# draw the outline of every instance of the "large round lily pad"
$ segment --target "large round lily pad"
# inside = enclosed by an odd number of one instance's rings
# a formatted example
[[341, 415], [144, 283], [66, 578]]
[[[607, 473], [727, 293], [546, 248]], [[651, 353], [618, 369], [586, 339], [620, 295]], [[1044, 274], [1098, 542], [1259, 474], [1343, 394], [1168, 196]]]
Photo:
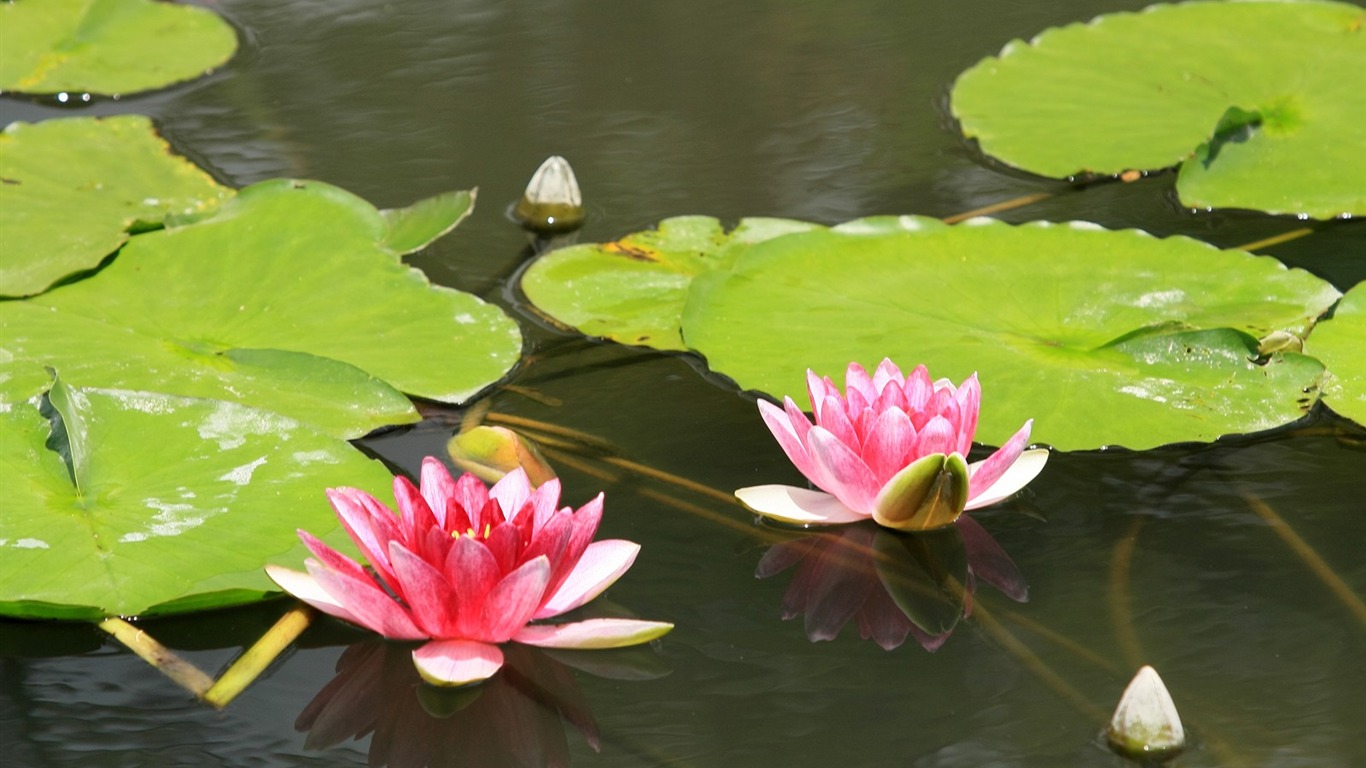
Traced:
[[1323, 361], [1332, 374], [1324, 389], [1323, 400], [1336, 412], [1361, 424], [1366, 424], [1366, 281], [1348, 290], [1336, 307], [1331, 318], [1320, 323], [1306, 341], [1305, 350]]
[[976, 139], [985, 153], [1030, 172], [1057, 177], [1182, 166], [1176, 187], [1183, 203], [1193, 207], [1235, 207], [1322, 217], [1366, 214], [1366, 155], [1361, 144], [1366, 97], [1359, 73], [1366, 72], [1366, 9], [1346, 3], [1258, 1], [1254, 2], [1198, 2], [1154, 6], [1142, 12], [1104, 15], [1091, 22], [1046, 30], [1028, 43], [1017, 41], [962, 74], [953, 87], [952, 110], [967, 137]]
[[[1139, 448], [1261, 430], [1297, 419], [1312, 405], [1323, 367], [1316, 359], [1288, 352], [1257, 363], [1256, 339], [1276, 329], [1302, 334], [1340, 295], [1329, 283], [1265, 257], [1218, 249], [1188, 238], [1158, 239], [1136, 231], [1108, 231], [1090, 224], [1012, 226], [982, 218], [956, 227], [925, 217], [876, 218], [775, 237], [733, 250], [726, 262], [692, 276], [679, 322], [683, 343], [741, 386], [775, 395], [800, 394], [807, 367], [835, 377], [854, 359], [870, 366], [886, 356], [904, 366], [926, 363], [934, 376], [960, 380], [976, 370], [985, 389], [978, 439], [998, 444], [1031, 417], [1036, 439], [1067, 450], [1117, 445]], [[648, 298], [652, 288], [623, 280], [611, 296], [593, 298], [593, 307], [625, 305]], [[585, 268], [584, 254], [560, 251], [542, 256], [544, 274], [554, 274], [554, 262], [565, 258]], [[537, 287], [561, 306], [582, 293], [574, 284], [556, 294], [548, 283]], [[611, 273], [610, 247], [601, 247], [591, 269]], [[633, 271], [639, 259], [619, 254], [618, 263]], [[600, 275], [598, 285], [611, 285], [610, 275]], [[591, 315], [609, 325], [610, 314]]]
[[[56, 119], [33, 124], [13, 123], [0, 132], [0, 253], [0, 297], [37, 294], [68, 275], [93, 268], [127, 241], [131, 229], [159, 226], [167, 217], [199, 214], [212, 209], [233, 193], [195, 165], [173, 154], [145, 116], [130, 115], [101, 118]], [[11, 55], [1, 42], [4, 60]], [[2, 3], [0, 14], [13, 4]]]
[[285, 413], [341, 437], [355, 437], [381, 425], [417, 420], [416, 412], [393, 390], [457, 404], [503, 376], [521, 355], [519, 328], [499, 309], [471, 295], [430, 284], [423, 274], [402, 264], [397, 254], [452, 226], [468, 209], [468, 195], [447, 195], [386, 216], [355, 196], [323, 183], [277, 180], [248, 187], [208, 219], [136, 236], [100, 274], [21, 302], [0, 302], [0, 371], [0, 401], [22, 402], [43, 388], [43, 366], [77, 374], [85, 385], [227, 399]]
[[386, 470], [348, 444], [277, 414], [222, 401], [180, 398], [145, 392], [80, 388], [57, 382], [48, 393], [50, 422], [39, 409], [40, 398], [0, 408], [0, 486], [5, 489], [4, 514], [0, 516], [0, 615], [76, 619], [208, 608], [250, 602], [276, 589], [261, 569], [267, 562], [300, 560], [304, 555], [294, 531], [300, 526], [316, 533], [337, 530], [337, 523], [324, 495], [325, 487], [350, 484], [380, 493], [392, 479]]
[[26, 0], [0, 4], [0, 90], [42, 94], [63, 92], [125, 94], [166, 86], [197, 77], [229, 60], [237, 48], [236, 32], [220, 17], [205, 8], [148, 0]]

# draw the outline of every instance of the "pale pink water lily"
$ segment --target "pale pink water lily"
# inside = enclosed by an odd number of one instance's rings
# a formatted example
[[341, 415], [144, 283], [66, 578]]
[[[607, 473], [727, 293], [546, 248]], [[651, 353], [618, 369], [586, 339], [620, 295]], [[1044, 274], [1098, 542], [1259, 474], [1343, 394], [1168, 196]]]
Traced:
[[399, 515], [367, 493], [353, 488], [328, 489], [327, 495], [349, 535], [370, 565], [369, 570], [302, 530], [298, 534], [316, 558], [305, 560], [307, 574], [272, 565], [266, 568], [271, 578], [285, 590], [321, 611], [372, 630], [390, 639], [430, 641], [412, 652], [421, 677], [436, 685], [463, 685], [481, 681], [495, 674], [504, 662], [499, 644], [511, 641], [552, 648], [609, 648], [645, 643], [670, 631], [671, 623], [623, 619], [592, 619], [560, 625], [534, 623], [582, 606], [615, 582], [633, 563], [640, 545], [624, 540], [593, 541], [603, 510], [602, 493], [577, 510], [559, 507], [560, 483], [552, 479], [534, 489], [520, 468], [508, 474], [490, 488], [471, 473], [454, 480], [440, 461], [429, 456], [423, 463], [419, 489], [401, 475], [393, 481]]
[[932, 382], [924, 365], [906, 376], [886, 358], [871, 376], [858, 362], [848, 365], [845, 391], [842, 395], [831, 380], [807, 371], [808, 392], [815, 418], [814, 426], [789, 396], [782, 409], [764, 400], [758, 404], [763, 419], [791, 461], [821, 491], [780, 485], [753, 486], [736, 491], [736, 496], [756, 513], [785, 522], [806, 525], [844, 524], [869, 519], [889, 528], [909, 531], [934, 529], [951, 524], [964, 512], [1001, 501], [1021, 489], [1041, 471], [1049, 455], [1046, 449], [1026, 450], [1033, 420], [1027, 421], [1000, 449], [982, 461], [966, 463], [977, 424], [982, 392], [975, 373], [958, 386], [945, 379]]

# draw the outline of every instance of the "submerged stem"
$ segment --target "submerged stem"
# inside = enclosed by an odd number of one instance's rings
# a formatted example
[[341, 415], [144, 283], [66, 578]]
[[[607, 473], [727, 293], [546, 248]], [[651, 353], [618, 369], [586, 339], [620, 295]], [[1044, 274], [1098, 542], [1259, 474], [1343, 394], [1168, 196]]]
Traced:
[[1250, 493], [1244, 493], [1243, 496], [1253, 511], [1260, 516], [1294, 553], [1298, 555], [1310, 569], [1365, 627], [1366, 625], [1366, 605], [1309, 544], [1302, 539], [1272, 508], [1263, 501]]
[[1138, 668], [1148, 663], [1133, 622], [1130, 595], [1130, 576], [1134, 551], [1139, 533], [1143, 526], [1144, 517], [1134, 519], [1127, 536], [1121, 537], [1114, 547], [1109, 576], [1109, 604], [1116, 637], [1127, 666], [1131, 668]]
[[110, 617], [99, 622], [98, 626], [163, 674], [201, 700], [213, 685], [211, 677], [161, 644], [143, 630], [120, 618]]

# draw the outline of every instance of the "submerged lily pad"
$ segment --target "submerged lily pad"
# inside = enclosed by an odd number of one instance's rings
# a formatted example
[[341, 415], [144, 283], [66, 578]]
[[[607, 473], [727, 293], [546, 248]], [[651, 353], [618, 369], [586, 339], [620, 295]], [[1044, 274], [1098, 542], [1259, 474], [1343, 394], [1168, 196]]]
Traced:
[[[42, 388], [42, 366], [77, 371], [84, 385], [227, 399], [284, 413], [338, 436], [355, 437], [381, 425], [417, 420], [416, 411], [392, 390], [455, 404], [502, 377], [520, 357], [521, 338], [516, 324], [499, 309], [471, 295], [430, 284], [422, 273], [403, 265], [389, 243], [410, 249], [422, 240], [410, 230], [396, 231], [391, 222], [409, 220], [408, 213], [383, 214], [350, 193], [318, 182], [276, 180], [247, 187], [210, 218], [137, 236], [96, 276], [21, 302], [0, 302], [0, 371], [0, 401], [19, 402]], [[438, 207], [452, 224], [468, 210], [453, 197]], [[437, 216], [420, 227], [430, 236], [445, 231]]]
[[[66, 276], [93, 268], [127, 241], [130, 230], [159, 226], [169, 216], [193, 215], [208, 211], [233, 194], [192, 163], [173, 155], [145, 116], [127, 115], [103, 118], [56, 119], [33, 124], [13, 123], [0, 132], [0, 252], [0, 295], [19, 296], [39, 293]], [[7, 59], [10, 50], [0, 43]], [[0, 15], [9, 5], [0, 3]]]
[[0, 90], [42, 94], [70, 91], [103, 94], [123, 94], [163, 87], [199, 76], [229, 61], [237, 47], [236, 33], [221, 17], [202, 7], [146, 0], [27, 0], [0, 4]]
[[277, 414], [222, 401], [179, 398], [154, 393], [74, 387], [58, 381], [48, 393], [49, 413], [39, 412], [39, 398], [0, 409], [5, 439], [0, 442], [0, 486], [5, 489], [4, 515], [0, 515], [0, 614], [19, 617], [81, 619], [216, 607], [253, 601], [276, 589], [261, 569], [267, 561], [298, 560], [305, 556], [294, 530], [334, 531], [338, 525], [322, 491], [328, 486], [351, 485], [379, 492], [392, 480], [387, 470], [346, 443]]
[[1324, 388], [1323, 401], [1336, 412], [1366, 426], [1366, 281], [1348, 290], [1336, 307], [1331, 318], [1320, 323], [1306, 340], [1305, 350], [1323, 361], [1332, 374]]
[[[1300, 270], [1289, 270], [1277, 261], [1178, 237], [1158, 239], [1136, 231], [1106, 231], [1094, 225], [1011, 225], [983, 219], [952, 227], [932, 218], [908, 217], [871, 219], [768, 239], [730, 253], [725, 263], [689, 279], [683, 311], [676, 322], [686, 346], [703, 354], [711, 367], [743, 386], [777, 396], [800, 393], [806, 368], [835, 376], [853, 359], [870, 366], [887, 356], [904, 366], [926, 363], [934, 375], [960, 380], [977, 370], [985, 388], [978, 439], [997, 445], [1032, 417], [1036, 439], [1066, 450], [1118, 445], [1140, 448], [1265, 429], [1297, 419], [1311, 404], [1323, 366], [1314, 358], [1292, 353], [1277, 354], [1265, 365], [1256, 365], [1256, 339], [1275, 329], [1301, 334], [1339, 297], [1334, 287]], [[648, 288], [622, 281], [618, 294], [594, 298], [598, 307], [648, 298]], [[566, 250], [543, 255], [547, 275]], [[593, 268], [611, 272], [604, 247]], [[629, 256], [618, 256], [628, 270], [637, 268]], [[573, 287], [555, 300], [572, 302]]]
[[1343, 2], [1198, 2], [1153, 6], [1142, 12], [1107, 14], [1090, 22], [1046, 30], [1028, 43], [1017, 41], [962, 74], [953, 87], [952, 110], [967, 137], [976, 139], [984, 152], [1018, 168], [1046, 176], [1062, 177], [1181, 166], [1176, 188], [1184, 204], [1194, 207], [1235, 207], [1322, 217], [1366, 214], [1366, 155], [1359, 141], [1366, 112], [1366, 88], [1361, 87], [1359, 73], [1366, 71], [1366, 9]]

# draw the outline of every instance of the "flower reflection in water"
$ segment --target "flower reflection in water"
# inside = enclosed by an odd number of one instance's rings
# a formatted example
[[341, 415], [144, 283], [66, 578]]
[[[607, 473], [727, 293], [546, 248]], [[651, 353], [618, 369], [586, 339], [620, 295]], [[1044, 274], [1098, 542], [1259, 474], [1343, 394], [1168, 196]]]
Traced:
[[887, 651], [898, 647], [911, 635], [925, 649], [935, 651], [945, 642], [961, 618], [971, 614], [973, 593], [979, 578], [1018, 602], [1027, 601], [1027, 584], [1015, 564], [979, 523], [963, 515], [951, 527], [909, 535], [868, 523], [858, 523], [780, 543], [767, 550], [756, 569], [757, 578], [767, 578], [796, 566], [796, 572], [783, 599], [783, 619], [803, 616], [806, 633], [811, 642], [834, 639], [845, 625], [854, 620], [863, 639], [872, 639]]
[[[581, 651], [546, 651], [516, 644], [505, 647], [505, 662], [500, 674], [477, 686], [446, 688], [424, 684], [412, 662], [410, 646], [372, 639], [349, 646], [338, 659], [336, 675], [305, 708], [294, 723], [297, 730], [307, 732], [305, 747], [317, 751], [371, 734], [368, 762], [371, 767], [416, 768], [455, 766], [506, 768], [568, 766], [571, 752], [563, 722], [569, 722], [595, 751], [599, 748], [599, 728], [569, 666]], [[606, 676], [641, 679], [666, 675], [657, 658], [646, 648], [594, 652], [593, 673]]]

